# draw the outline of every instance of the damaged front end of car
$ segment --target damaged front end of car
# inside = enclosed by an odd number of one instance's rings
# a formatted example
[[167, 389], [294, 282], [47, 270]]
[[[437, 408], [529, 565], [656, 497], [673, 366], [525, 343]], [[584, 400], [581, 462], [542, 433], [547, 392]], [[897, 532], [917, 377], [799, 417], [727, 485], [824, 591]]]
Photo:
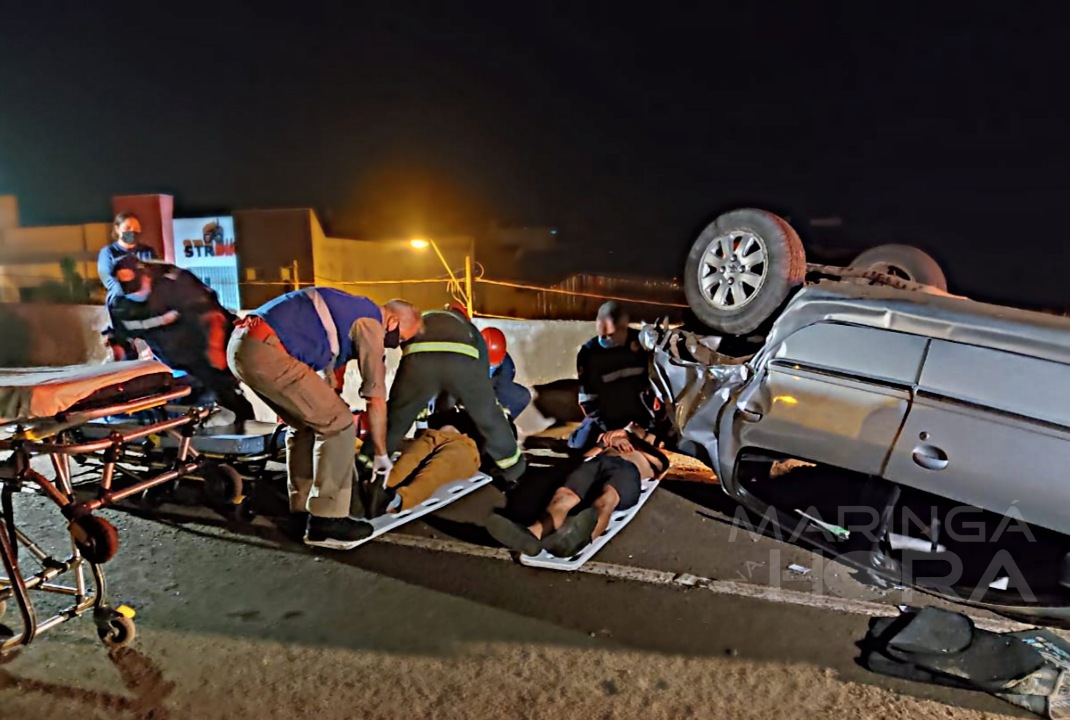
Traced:
[[640, 336], [643, 347], [651, 353], [650, 374], [653, 387], [677, 433], [677, 450], [702, 462], [717, 472], [719, 465], [717, 430], [720, 418], [734, 391], [746, 383], [751, 374], [747, 362], [753, 356], [735, 357], [719, 353], [720, 339], [716, 336], [702, 336], [680, 329], [670, 328], [665, 321], [642, 327]]

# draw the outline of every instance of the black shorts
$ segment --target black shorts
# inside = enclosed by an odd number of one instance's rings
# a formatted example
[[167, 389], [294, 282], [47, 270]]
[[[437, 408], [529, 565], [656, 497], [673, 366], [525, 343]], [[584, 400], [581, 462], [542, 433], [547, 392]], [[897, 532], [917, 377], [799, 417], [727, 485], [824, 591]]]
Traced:
[[615, 489], [621, 499], [617, 510], [629, 509], [639, 501], [641, 486], [641, 479], [637, 467], [632, 463], [617, 456], [599, 454], [587, 460], [569, 474], [562, 486], [574, 492], [586, 503], [593, 502], [607, 485]]

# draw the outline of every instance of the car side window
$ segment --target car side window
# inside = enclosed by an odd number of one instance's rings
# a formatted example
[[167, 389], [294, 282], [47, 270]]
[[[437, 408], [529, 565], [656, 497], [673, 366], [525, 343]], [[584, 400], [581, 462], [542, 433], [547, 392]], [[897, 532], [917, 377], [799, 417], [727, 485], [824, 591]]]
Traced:
[[863, 378], [903, 385], [913, 385], [917, 380], [928, 340], [919, 336], [868, 327], [826, 322], [804, 327], [787, 338], [776, 352], [774, 362], [779, 365], [792, 364], [840, 375]]
[[998, 350], [933, 339], [919, 385], [919, 390], [939, 396], [1034, 419], [1070, 427], [1070, 366], [1055, 362]]

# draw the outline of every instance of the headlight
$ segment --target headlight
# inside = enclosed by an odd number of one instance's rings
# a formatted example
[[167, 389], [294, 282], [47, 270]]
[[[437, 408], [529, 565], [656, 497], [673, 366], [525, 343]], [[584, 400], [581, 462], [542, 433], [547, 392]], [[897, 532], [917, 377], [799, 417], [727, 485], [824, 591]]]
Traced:
[[639, 341], [642, 347], [648, 352], [653, 351], [657, 345], [658, 339], [658, 332], [655, 326], [648, 324], [644, 324], [639, 333]]

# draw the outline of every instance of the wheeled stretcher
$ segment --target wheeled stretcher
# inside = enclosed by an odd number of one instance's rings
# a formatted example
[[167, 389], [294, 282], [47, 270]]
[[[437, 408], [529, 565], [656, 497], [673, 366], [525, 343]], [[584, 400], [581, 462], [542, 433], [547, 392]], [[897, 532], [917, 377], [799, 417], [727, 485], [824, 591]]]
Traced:
[[[116, 554], [120, 542], [115, 527], [95, 512], [187, 478], [203, 480], [208, 494], [220, 507], [239, 512], [244, 503], [242, 474], [224, 460], [235, 458], [262, 473], [267, 462], [281, 452], [280, 432], [274, 424], [258, 424], [242, 433], [204, 427], [214, 409], [193, 407], [179, 409], [178, 403], [190, 393], [190, 387], [177, 384], [168, 367], [152, 359], [75, 367], [0, 371], [0, 554], [4, 575], [0, 575], [0, 612], [12, 600], [23, 627], [20, 632], [0, 623], [0, 654], [31, 642], [38, 634], [91, 611], [101, 639], [109, 647], [128, 644], [134, 637], [133, 611], [126, 607], [110, 605], [102, 566]], [[70, 549], [51, 555], [18, 526], [15, 499], [26, 491], [44, 496], [59, 508], [70, 536]], [[70, 603], [45, 619], [37, 615], [45, 595], [68, 597]]]

